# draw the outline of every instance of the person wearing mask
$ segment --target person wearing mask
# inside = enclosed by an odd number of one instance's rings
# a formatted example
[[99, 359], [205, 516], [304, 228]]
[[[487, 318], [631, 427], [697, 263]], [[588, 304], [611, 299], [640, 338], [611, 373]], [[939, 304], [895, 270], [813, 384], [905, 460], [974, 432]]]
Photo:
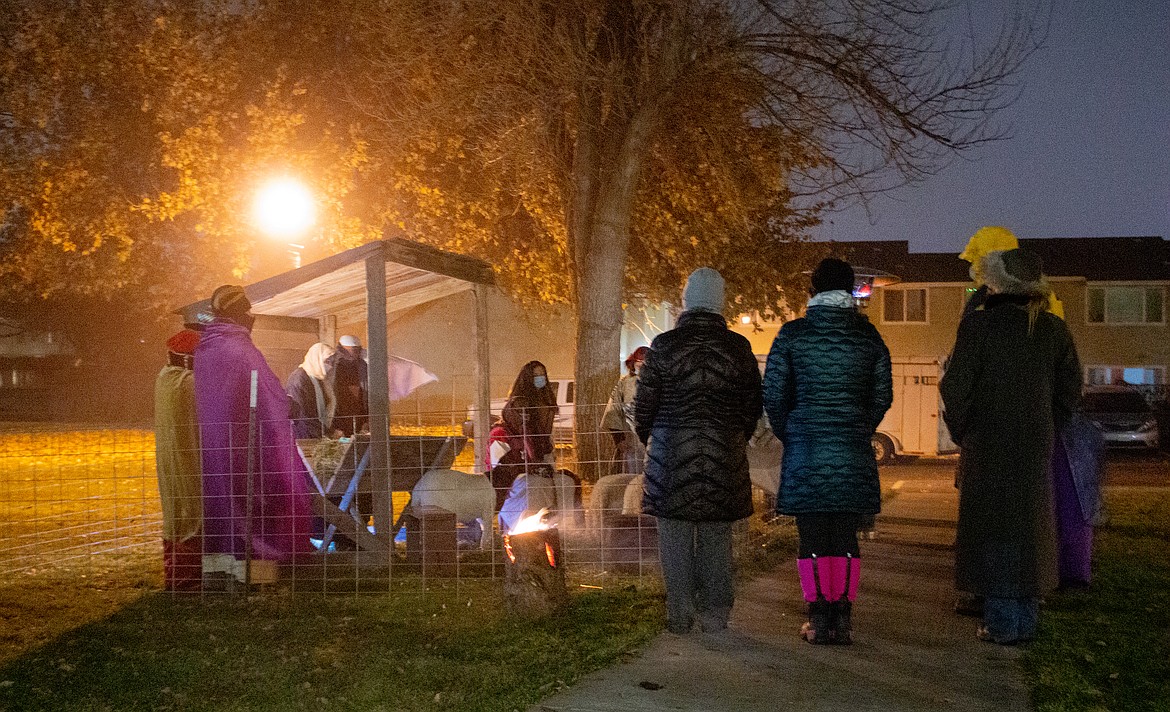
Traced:
[[718, 634], [726, 629], [734, 601], [732, 561], [732, 523], [751, 515], [753, 509], [746, 446], [761, 414], [760, 373], [748, 339], [729, 330], [724, 316], [724, 280], [716, 270], [704, 266], [691, 273], [682, 294], [684, 310], [675, 328], [654, 338], [639, 376], [635, 413], [635, 433], [648, 451], [643, 484], [642, 512], [657, 518], [661, 564], [666, 587], [667, 627], [674, 634], [686, 634], [697, 621], [703, 633]]
[[535, 456], [534, 440], [528, 427], [533, 411], [528, 400], [523, 395], [508, 399], [503, 409], [501, 417], [492, 427], [488, 440], [486, 470], [495, 492], [497, 513], [501, 509], [516, 478], [526, 472], [528, 464], [538, 462]]
[[522, 398], [526, 404], [527, 424], [527, 434], [532, 440], [531, 462], [543, 462], [551, 465], [554, 461], [554, 444], [553, 437], [555, 420], [559, 412], [556, 390], [549, 381], [546, 368], [542, 362], [533, 360], [522, 367], [515, 380], [509, 394], [509, 401]]
[[852, 643], [852, 605], [856, 598], [861, 570], [857, 532], [864, 516], [880, 512], [880, 482], [870, 439], [894, 400], [890, 354], [877, 329], [855, 308], [853, 300], [854, 273], [850, 264], [830, 257], [820, 263], [811, 276], [811, 297], [804, 317], [784, 324], [773, 343], [764, 374], [764, 407], [774, 432], [783, 444], [777, 512], [795, 516], [799, 539], [797, 568], [802, 592], [808, 606], [809, 618], [800, 631], [803, 638], [813, 644]]
[[161, 370], [156, 380], [154, 395], [156, 450], [156, 467], [163, 522], [164, 584], [167, 591], [197, 591], [201, 585], [203, 511], [202, 506], [202, 468], [200, 460], [199, 432], [196, 414], [193, 366], [195, 349], [200, 335], [191, 329], [183, 329], [167, 340], [168, 362]]
[[359, 339], [352, 335], [343, 335], [339, 340], [339, 349], [326, 359], [326, 389], [334, 395], [335, 402], [332, 426], [344, 436], [349, 437], [368, 429], [369, 406], [368, 389], [368, 365], [363, 356], [363, 350]]
[[[222, 570], [222, 557], [242, 559], [245, 553], [248, 512], [247, 502], [249, 459], [253, 467], [252, 549], [255, 560], [287, 561], [296, 555], [314, 551], [310, 539], [312, 523], [308, 475], [294, 439], [287, 396], [279, 380], [252, 341], [251, 331], [255, 318], [243, 287], [226, 285], [215, 290], [210, 303], [214, 320], [206, 326], [195, 350], [195, 399], [202, 447], [205, 559], [212, 557], [211, 570]], [[257, 376], [255, 434], [253, 450], [249, 453], [250, 382], [253, 371]]]
[[602, 417], [602, 427], [610, 433], [615, 445], [618, 473], [641, 475], [644, 471], [645, 449], [637, 438], [634, 426], [635, 407], [638, 374], [642, 367], [649, 348], [643, 345], [630, 354], [625, 361], [626, 372], [614, 387]]
[[326, 381], [327, 371], [327, 359], [334, 354], [334, 349], [325, 343], [316, 343], [309, 348], [300, 366], [290, 375], [286, 388], [290, 401], [291, 414], [297, 439], [311, 439], [327, 437], [333, 433], [332, 422], [336, 400]]
[[982, 309], [968, 314], [961, 322], [947, 370], [940, 382], [945, 422], [961, 449], [958, 523], [955, 548], [956, 589], [984, 597], [982, 625], [976, 633], [980, 640], [1009, 645], [1033, 639], [1036, 632], [1039, 598], [1058, 584], [1057, 544], [1050, 460], [1056, 433], [1071, 419], [1079, 400], [1082, 376], [1075, 346], [1065, 322], [1048, 311], [1050, 290], [1042, 278], [1040, 257], [1026, 249], [987, 252], [980, 267], [989, 295]]

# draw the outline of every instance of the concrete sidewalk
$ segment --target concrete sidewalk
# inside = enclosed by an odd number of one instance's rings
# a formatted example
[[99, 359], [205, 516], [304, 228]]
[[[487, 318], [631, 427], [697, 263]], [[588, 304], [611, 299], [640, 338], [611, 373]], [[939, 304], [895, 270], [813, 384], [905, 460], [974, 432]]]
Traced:
[[953, 614], [952, 554], [940, 541], [953, 535], [953, 507], [937, 501], [953, 494], [937, 483], [909, 483], [883, 506], [886, 522], [879, 519], [879, 539], [862, 543], [863, 576], [855, 613], [855, 644], [847, 647], [809, 645], [798, 638], [798, 629], [806, 617], [793, 564], [740, 587], [729, 634], [718, 636], [661, 634], [640, 657], [581, 679], [572, 687], [531, 708], [531, 712], [629, 712], [671, 710], [715, 711], [798, 710], [896, 711], [937, 710], [1030, 710], [1018, 660], [1020, 650], [980, 643], [973, 637], [978, 621]]

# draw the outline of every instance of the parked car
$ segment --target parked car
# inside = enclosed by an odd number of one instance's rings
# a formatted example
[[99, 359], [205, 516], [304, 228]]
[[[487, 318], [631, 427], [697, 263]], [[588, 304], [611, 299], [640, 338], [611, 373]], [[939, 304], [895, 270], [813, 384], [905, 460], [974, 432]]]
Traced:
[[[549, 385], [556, 390], [557, 396], [558, 413], [554, 423], [554, 442], [559, 443], [571, 443], [573, 439], [575, 410], [575, 380], [571, 378], [549, 378]], [[503, 409], [507, 402], [507, 397], [502, 398], [493, 398], [490, 402], [490, 418], [493, 422], [500, 417]], [[468, 408], [467, 420], [463, 423], [463, 431], [466, 436], [471, 437], [474, 429], [473, 425], [475, 410], [475, 405], [471, 404]]]
[[1155, 413], [1141, 392], [1134, 389], [1120, 386], [1086, 388], [1082, 402], [1082, 409], [1086, 417], [1097, 425], [1103, 434], [1106, 446], [1158, 448], [1159, 444], [1159, 431]]

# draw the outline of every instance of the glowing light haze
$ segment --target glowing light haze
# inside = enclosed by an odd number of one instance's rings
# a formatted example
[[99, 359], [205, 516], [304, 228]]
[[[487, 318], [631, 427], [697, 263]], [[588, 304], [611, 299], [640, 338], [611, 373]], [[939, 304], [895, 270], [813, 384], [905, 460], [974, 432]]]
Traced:
[[312, 193], [302, 182], [290, 177], [283, 177], [269, 181], [263, 185], [257, 193], [253, 205], [253, 218], [257, 227], [267, 235], [274, 238], [287, 240], [297, 238], [305, 234], [316, 223], [316, 208]]

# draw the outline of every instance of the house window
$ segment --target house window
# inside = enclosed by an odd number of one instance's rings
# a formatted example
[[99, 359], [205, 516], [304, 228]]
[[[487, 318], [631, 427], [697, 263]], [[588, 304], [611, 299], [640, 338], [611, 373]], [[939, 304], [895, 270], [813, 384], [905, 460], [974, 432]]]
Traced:
[[1156, 287], [1138, 286], [1109, 286], [1107, 287], [1089, 287], [1087, 291], [1086, 318], [1088, 323], [1129, 324], [1164, 323], [1164, 288], [1160, 286]]
[[1087, 366], [1085, 383], [1092, 386], [1103, 385], [1160, 385], [1165, 383], [1165, 367], [1161, 366]]
[[8, 370], [0, 371], [0, 388], [6, 389], [13, 388], [25, 389], [46, 387], [48, 384], [43, 374], [36, 371], [16, 369]]
[[888, 288], [883, 291], [883, 321], [887, 323], [927, 323], [927, 289], [923, 288], [911, 289], [894, 289]]

